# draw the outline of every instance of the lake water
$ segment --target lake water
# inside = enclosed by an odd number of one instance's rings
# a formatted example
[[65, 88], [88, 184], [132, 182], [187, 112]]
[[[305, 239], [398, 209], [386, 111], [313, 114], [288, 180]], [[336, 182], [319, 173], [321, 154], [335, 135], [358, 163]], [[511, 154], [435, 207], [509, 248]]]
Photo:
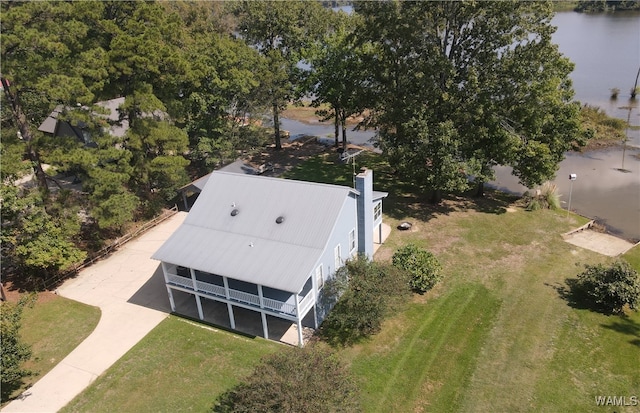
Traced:
[[[575, 64], [575, 69], [571, 76], [576, 94], [575, 99], [581, 102], [601, 107], [610, 115], [626, 120], [631, 109], [629, 120], [632, 125], [640, 125], [639, 97], [634, 100], [630, 100], [630, 92], [634, 84], [640, 65], [640, 13], [604, 13], [590, 14], [571, 12], [557, 13], [551, 23], [558, 28], [553, 37], [554, 42], [559, 45], [559, 50]], [[636, 130], [629, 133], [630, 144], [640, 147], [640, 131]], [[611, 99], [611, 91], [614, 87], [621, 90], [617, 99]]]
[[[640, 65], [640, 13], [615, 13], [589, 14], [570, 12], [557, 13], [551, 23], [558, 28], [553, 37], [561, 52], [576, 64], [572, 77], [576, 101], [600, 107], [612, 116], [627, 120], [628, 115], [631, 125], [640, 125], [640, 96], [635, 100], [630, 100], [630, 92]], [[571, 193], [571, 209], [605, 224], [612, 233], [630, 240], [640, 241], [640, 130], [628, 130], [628, 143], [631, 147], [624, 152], [624, 168], [628, 172], [621, 172], [623, 161], [623, 149], [616, 148], [584, 154], [568, 153], [561, 164], [555, 180], [564, 208], [568, 208], [568, 198]], [[333, 125], [310, 125], [282, 118], [283, 128], [290, 131], [293, 137], [299, 134], [333, 137]], [[510, 168], [496, 167], [497, 180], [491, 183], [495, 187], [510, 192], [521, 194], [526, 190], [511, 173]], [[349, 141], [361, 145], [370, 145], [375, 135], [373, 131], [348, 132]], [[620, 88], [618, 99], [610, 99], [612, 88]], [[571, 172], [579, 177], [572, 184], [568, 177]]]

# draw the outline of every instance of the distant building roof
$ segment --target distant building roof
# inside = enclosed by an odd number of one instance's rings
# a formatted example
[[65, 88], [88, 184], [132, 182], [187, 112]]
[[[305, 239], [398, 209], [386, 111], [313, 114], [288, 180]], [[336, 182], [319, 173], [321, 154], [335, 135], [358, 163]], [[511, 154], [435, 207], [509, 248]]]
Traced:
[[186, 185], [185, 185], [179, 189], [179, 191], [196, 193], [200, 193], [204, 188], [211, 174], [207, 174]]
[[57, 118], [59, 114], [63, 109], [63, 105], [58, 105], [52, 112], [43, 122], [39, 127], [38, 130], [47, 133], [54, 134], [56, 130]]
[[348, 187], [224, 172], [213, 172], [209, 177], [202, 192], [184, 222], [152, 257], [170, 263], [287, 291], [294, 292], [301, 290], [326, 247], [337, 220], [350, 195], [357, 193]]
[[[98, 114], [98, 116], [106, 117], [110, 125], [109, 131], [111, 135], [118, 137], [123, 137], [129, 127], [128, 120], [126, 119], [120, 119], [120, 114], [118, 109], [125, 101], [124, 97], [98, 102], [95, 104], [107, 109], [108, 114]], [[64, 106], [58, 105], [41, 124], [38, 128], [39, 131], [51, 134], [56, 134], [58, 130], [57, 127], [59, 114], [64, 110]], [[75, 133], [81, 136], [81, 133], [77, 132]]]

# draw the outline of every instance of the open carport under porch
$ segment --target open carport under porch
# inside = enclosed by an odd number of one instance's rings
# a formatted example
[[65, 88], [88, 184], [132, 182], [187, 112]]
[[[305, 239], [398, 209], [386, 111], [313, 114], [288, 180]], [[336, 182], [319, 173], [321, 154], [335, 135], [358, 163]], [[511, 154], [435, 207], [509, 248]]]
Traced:
[[162, 267], [172, 311], [180, 314], [199, 319], [208, 323], [253, 335], [261, 335], [268, 339], [278, 340], [302, 346], [311, 326], [317, 329], [317, 318], [315, 310], [315, 299], [310, 277], [304, 288], [297, 294], [183, 267], [163, 262]]

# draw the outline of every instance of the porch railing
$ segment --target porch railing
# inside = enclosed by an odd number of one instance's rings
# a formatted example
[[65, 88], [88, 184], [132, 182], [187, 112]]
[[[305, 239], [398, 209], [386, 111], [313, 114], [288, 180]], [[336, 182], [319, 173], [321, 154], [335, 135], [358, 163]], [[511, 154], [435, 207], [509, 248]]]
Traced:
[[[262, 306], [260, 296], [253, 294], [233, 289], [228, 289], [229, 300], [259, 308], [263, 308], [278, 313], [282, 313], [294, 316], [296, 315], [296, 305], [265, 297], [262, 297]], [[212, 296], [225, 299], [227, 298], [225, 287], [196, 280], [196, 287], [199, 292]], [[175, 274], [167, 273], [167, 283], [173, 285], [195, 291], [192, 278], [185, 277]], [[302, 300], [299, 305], [301, 312], [309, 306], [313, 297], [312, 290]]]

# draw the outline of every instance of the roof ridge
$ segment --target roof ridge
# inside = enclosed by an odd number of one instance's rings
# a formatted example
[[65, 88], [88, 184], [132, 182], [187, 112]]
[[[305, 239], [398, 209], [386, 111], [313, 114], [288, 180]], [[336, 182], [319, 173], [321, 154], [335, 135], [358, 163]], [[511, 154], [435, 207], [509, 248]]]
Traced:
[[289, 245], [307, 248], [315, 250], [322, 250], [322, 248], [296, 243], [284, 241], [276, 240], [269, 238], [257, 236], [251, 234], [247, 234], [242, 232], [232, 231], [221, 229], [204, 227], [184, 222], [180, 225], [190, 226], [196, 228], [208, 230], [235, 235], [252, 238], [257, 240], [261, 240], [278, 243], [278, 244]]
[[321, 186], [335, 188], [337, 188], [359, 192], [354, 188], [344, 185], [333, 184], [318, 182], [295, 179], [290, 179], [279, 177], [264, 176], [258, 175], [240, 174], [235, 172], [216, 170], [210, 174], [215, 174], [231, 176], [274, 181], [281, 182], [287, 182], [310, 185], [315, 186]]

